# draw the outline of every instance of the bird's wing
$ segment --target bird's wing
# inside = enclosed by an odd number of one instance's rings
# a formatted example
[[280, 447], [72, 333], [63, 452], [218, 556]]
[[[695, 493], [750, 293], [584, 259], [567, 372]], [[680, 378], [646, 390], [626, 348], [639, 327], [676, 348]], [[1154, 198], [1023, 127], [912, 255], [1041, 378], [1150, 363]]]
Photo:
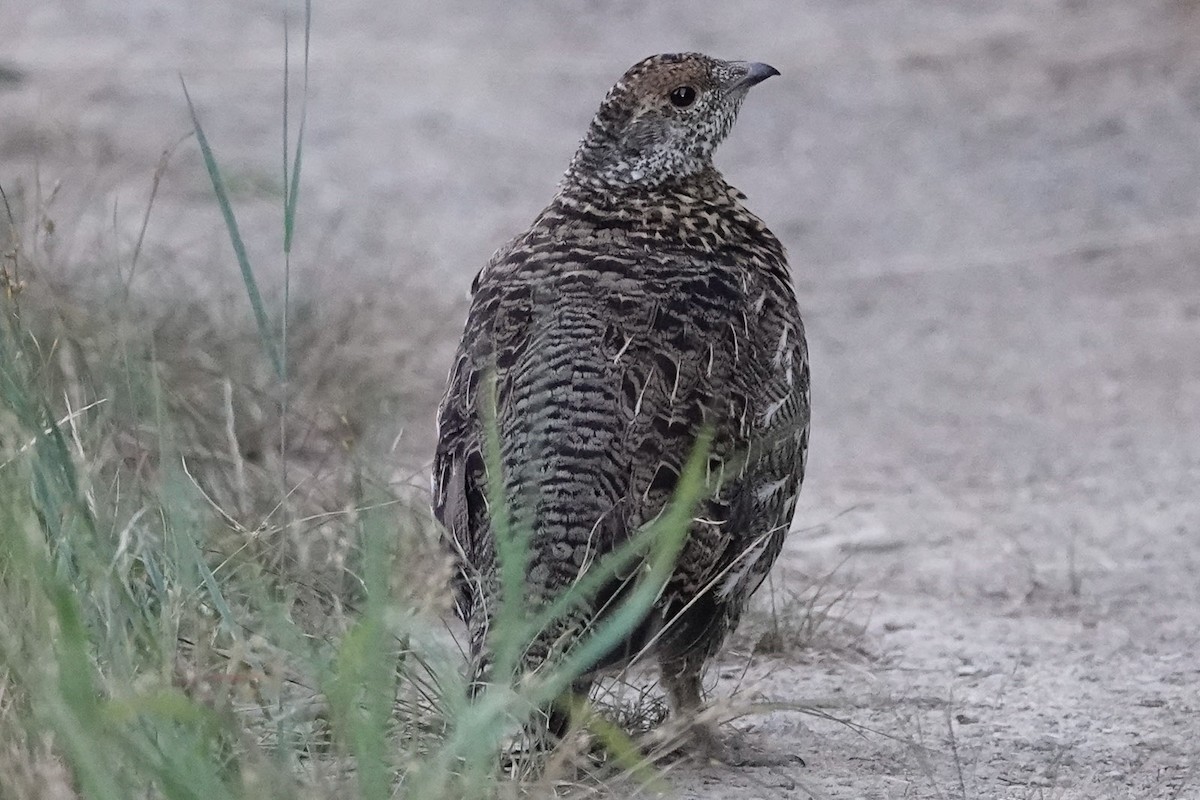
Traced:
[[735, 477], [717, 496], [728, 503], [728, 518], [725, 524], [725, 548], [707, 576], [707, 583], [715, 586], [718, 596], [743, 602], [761, 583], [782, 548], [792, 518], [806, 466], [810, 411], [809, 366], [805, 334], [790, 282], [769, 272], [757, 276], [764, 286], [751, 288], [751, 309], [757, 308], [746, 366], [738, 375], [738, 392], [748, 396], [746, 427], [741, 431], [746, 438]]
[[778, 553], [790, 520], [803, 472], [809, 411], [807, 355], [803, 329], [784, 264], [774, 271], [719, 270], [692, 263], [675, 271], [679, 285], [661, 293], [644, 331], [629, 331], [644, 338], [644, 344], [627, 347], [628, 365], [621, 375], [627, 403], [637, 408], [629, 427], [627, 448], [633, 456], [630, 492], [634, 500], [633, 528], [650, 520], [670, 501], [684, 462], [705, 426], [713, 433], [708, 462], [709, 499], [697, 511], [669, 589], [681, 597], [692, 597], [705, 589], [752, 592]]
[[489, 533], [485, 419], [493, 418], [505, 401], [503, 386], [506, 367], [527, 336], [530, 298], [517, 291], [506, 291], [502, 276], [512, 250], [513, 244], [501, 249], [475, 278], [472, 285], [472, 300], [464, 333], [453, 362], [437, 418], [437, 443], [433, 466], [433, 512], [443, 527], [446, 541], [459, 560], [467, 584], [457, 587], [461, 613], [478, 596], [469, 584], [480, 579], [478, 571], [494, 557], [494, 544]]

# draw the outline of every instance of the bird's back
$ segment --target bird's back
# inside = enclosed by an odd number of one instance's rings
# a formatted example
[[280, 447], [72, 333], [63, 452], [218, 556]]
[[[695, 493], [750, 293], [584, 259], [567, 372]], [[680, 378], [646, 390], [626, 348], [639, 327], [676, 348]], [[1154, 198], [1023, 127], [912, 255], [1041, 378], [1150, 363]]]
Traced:
[[804, 337], [781, 246], [714, 169], [653, 192], [560, 195], [526, 233], [498, 252], [476, 281], [466, 330], [439, 415], [440, 439], [435, 465], [435, 509], [475, 578], [465, 582], [460, 607], [469, 619], [487, 619], [496, 568], [495, 548], [486, 506], [485, 414], [480, 414], [492, 373], [501, 468], [513, 522], [532, 532], [527, 589], [531, 601], [547, 601], [575, 582], [582, 570], [658, 514], [670, 498], [684, 463], [706, 425], [713, 433], [709, 463], [712, 498], [699, 510], [657, 613], [665, 615], [706, 588], [739, 602], [756, 588], [779, 550], [802, 477], [808, 420], [808, 376]]

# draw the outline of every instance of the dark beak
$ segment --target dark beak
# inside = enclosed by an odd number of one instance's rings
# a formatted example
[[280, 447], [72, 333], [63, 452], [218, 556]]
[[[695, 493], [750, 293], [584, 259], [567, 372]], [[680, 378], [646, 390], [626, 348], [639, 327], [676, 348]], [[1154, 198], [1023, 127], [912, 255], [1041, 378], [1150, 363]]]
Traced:
[[780, 75], [779, 71], [768, 64], [757, 62], [735, 62], [734, 66], [745, 70], [744, 75], [736, 80], [733, 85], [733, 89], [745, 89], [758, 84], [770, 77]]

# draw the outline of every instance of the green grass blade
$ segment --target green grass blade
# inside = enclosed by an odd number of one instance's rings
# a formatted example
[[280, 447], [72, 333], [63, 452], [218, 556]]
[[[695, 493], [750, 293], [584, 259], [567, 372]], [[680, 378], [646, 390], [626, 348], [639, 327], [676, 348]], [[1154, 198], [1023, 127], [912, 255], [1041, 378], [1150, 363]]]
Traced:
[[287, 51], [286, 34], [285, 30], [285, 75], [284, 98], [284, 151], [285, 211], [284, 252], [290, 254], [294, 235], [297, 201], [298, 203], [304, 135], [306, 127], [306, 119], [309, 78], [309, 71], [312, 9], [310, 0], [306, 0], [305, 16], [303, 75], [303, 91], [298, 132], [294, 155], [290, 169], [287, 163], [288, 138], [287, 131], [288, 105]]
[[289, 252], [290, 240], [287, 234], [287, 210], [290, 191], [288, 153], [290, 145], [289, 129], [290, 107], [289, 101], [290, 81], [290, 40], [289, 17], [288, 12], [285, 8], [283, 16], [283, 76], [282, 99], [282, 146], [281, 150], [285, 221], [285, 229], [284, 252]]
[[[640, 560], [646, 560], [657, 576], [664, 570], [670, 570], [687, 534], [692, 511], [707, 489], [703, 477], [703, 460], [709, 446], [710, 436], [704, 433], [700, 438], [682, 473], [678, 487], [664, 514], [604, 557], [567, 591], [545, 606], [529, 619], [529, 626], [535, 633], [571, 611], [573, 607], [587, 602], [617, 575], [623, 573]], [[606, 631], [606, 638], [612, 638], [622, 626]]]
[[43, 579], [57, 619], [58, 630], [54, 648], [58, 671], [57, 686], [45, 688], [52, 694], [49, 704], [54, 710], [51, 721], [71, 755], [71, 764], [77, 778], [89, 797], [118, 799], [122, 796], [119, 783], [105, 752], [106, 748], [95, 746], [102, 728], [87, 638], [76, 599], [70, 589], [60, 581], [44, 573]]
[[389, 580], [394, 556], [391, 544], [393, 538], [378, 510], [362, 511], [359, 521], [359, 531], [363, 560], [362, 571], [366, 598], [361, 617], [343, 639], [336, 656], [334, 673], [327, 680], [327, 694], [343, 741], [355, 757], [360, 799], [365, 800], [387, 800], [391, 797], [392, 769], [388, 746], [391, 738], [392, 714], [396, 693], [397, 658], [392, 645], [394, 639], [388, 617], [392, 608]]
[[236, 635], [239, 629], [236, 617], [225, 598], [218, 581], [206, 562], [200, 549], [190, 536], [185, 538], [189, 548], [191, 557], [204, 585], [210, 600], [217, 611], [227, 632]]
[[675, 493], [665, 512], [645, 529], [644, 534], [652, 543], [651, 555], [646, 562], [648, 569], [642, 572], [632, 590], [594, 628], [590, 636], [570, 650], [557, 669], [545, 678], [538, 696], [538, 702], [548, 702], [569, 688], [574, 679], [588, 670], [631, 632], [644, 618], [673, 572], [677, 558], [691, 525], [694, 509], [707, 490], [704, 472], [711, 436], [707, 431], [700, 438], [684, 467]]
[[283, 362], [271, 330], [265, 307], [233, 210], [223, 179], [182, 75], [180, 80], [205, 165], [212, 184], [241, 273], [254, 316], [262, 345], [278, 377], [283, 380], [286, 376]]

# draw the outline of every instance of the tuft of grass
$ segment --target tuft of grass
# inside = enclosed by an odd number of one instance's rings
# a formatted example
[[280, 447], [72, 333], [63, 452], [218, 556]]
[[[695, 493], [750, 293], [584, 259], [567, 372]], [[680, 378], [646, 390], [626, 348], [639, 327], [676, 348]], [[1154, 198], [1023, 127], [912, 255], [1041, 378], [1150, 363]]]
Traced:
[[836, 652], [864, 654], [859, 643], [865, 629], [863, 624], [849, 621], [857, 602], [853, 584], [837, 581], [842, 563], [826, 574], [797, 582], [805, 587], [799, 590], [779, 588], [774, 575], [769, 576], [765, 593], [769, 607], [765, 610], [760, 607], [751, 609], [746, 633], [755, 636], [750, 649], [757, 655], [790, 655], [805, 651]]

